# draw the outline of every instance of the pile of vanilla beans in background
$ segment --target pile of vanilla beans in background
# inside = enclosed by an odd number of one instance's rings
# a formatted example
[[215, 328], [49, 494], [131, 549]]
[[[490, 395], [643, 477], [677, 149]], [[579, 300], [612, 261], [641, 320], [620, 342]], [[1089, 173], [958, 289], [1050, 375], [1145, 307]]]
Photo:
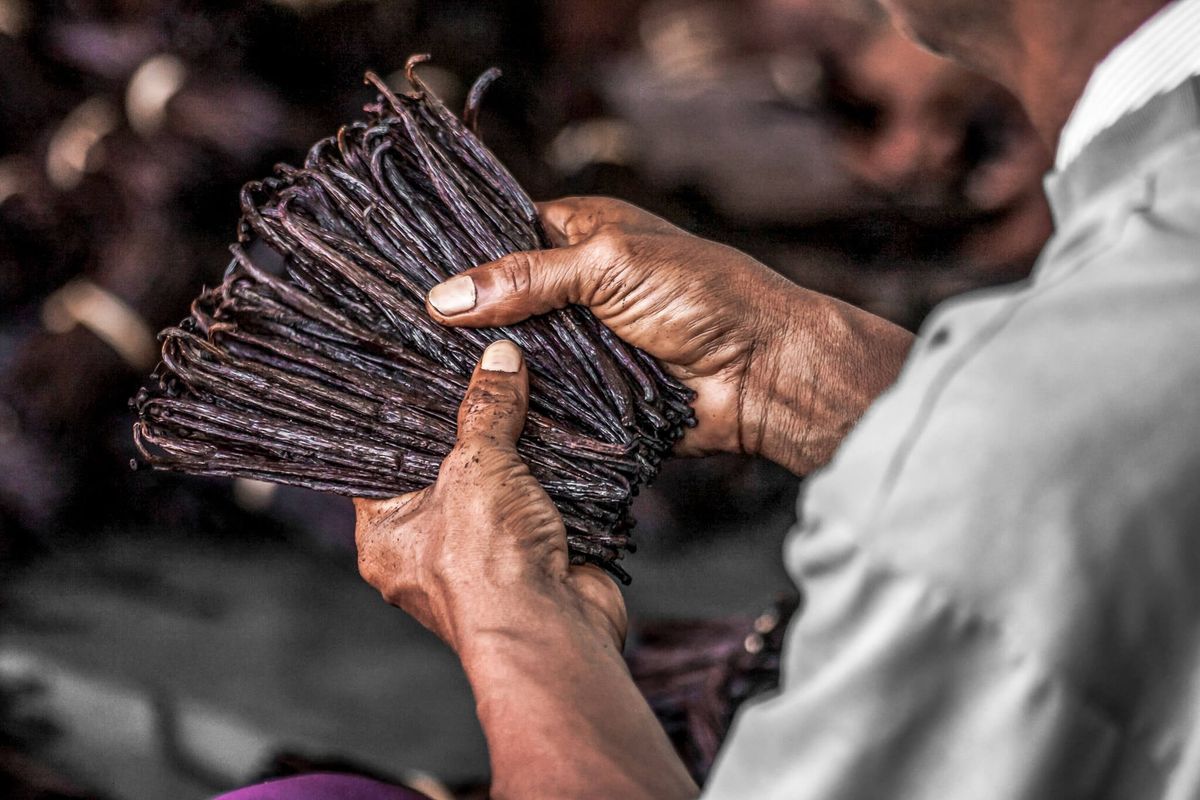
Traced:
[[471, 130], [483, 92], [498, 73], [486, 72], [471, 90], [462, 122], [439, 101], [412, 70], [424, 57], [413, 57], [407, 66], [412, 93], [395, 95], [378, 77], [367, 75], [381, 93], [366, 121], [351, 124], [312, 147], [302, 168], [279, 166], [276, 177], [244, 187], [238, 245], [223, 283], [198, 297], [187, 320], [161, 333], [163, 361], [136, 399], [135, 440], [145, 461], [156, 467], [207, 475], [246, 477], [362, 497], [388, 497], [428, 486], [455, 440], [455, 417], [469, 377], [485, 345], [505, 336], [525, 352], [531, 379], [530, 413], [518, 450], [563, 514], [573, 561], [597, 563], [626, 583], [630, 576], [615, 562], [632, 549], [629, 507], [640, 485], [652, 479], [687, 425], [693, 424], [690, 391], [664, 373], [650, 356], [624, 344], [582, 307], [568, 308], [504, 329], [447, 328], [429, 319], [423, 301], [430, 287], [463, 270], [516, 251], [549, 247], [533, 203]]

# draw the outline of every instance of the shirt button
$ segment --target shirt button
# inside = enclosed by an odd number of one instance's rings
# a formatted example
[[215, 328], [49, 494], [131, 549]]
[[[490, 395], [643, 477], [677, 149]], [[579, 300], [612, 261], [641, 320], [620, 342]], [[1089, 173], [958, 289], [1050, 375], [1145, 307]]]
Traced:
[[927, 345], [931, 349], [938, 348], [944, 346], [950, 340], [950, 330], [946, 327], [940, 327], [932, 334]]

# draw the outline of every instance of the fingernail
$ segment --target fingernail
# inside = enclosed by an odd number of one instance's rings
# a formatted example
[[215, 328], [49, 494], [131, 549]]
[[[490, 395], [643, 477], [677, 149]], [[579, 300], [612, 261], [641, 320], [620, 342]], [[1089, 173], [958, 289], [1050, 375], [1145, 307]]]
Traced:
[[481, 364], [482, 370], [509, 373], [515, 373], [520, 369], [522, 356], [519, 348], [511, 341], [502, 339], [496, 341], [489, 345], [482, 356]]
[[467, 311], [473, 308], [476, 302], [476, 289], [473, 281], [469, 276], [459, 275], [433, 287], [428, 296], [429, 303], [441, 314], [449, 316]]

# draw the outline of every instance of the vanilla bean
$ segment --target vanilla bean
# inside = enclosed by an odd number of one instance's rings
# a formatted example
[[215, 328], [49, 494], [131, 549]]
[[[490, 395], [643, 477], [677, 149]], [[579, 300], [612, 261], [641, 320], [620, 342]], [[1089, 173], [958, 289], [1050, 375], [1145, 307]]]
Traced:
[[454, 445], [457, 410], [475, 364], [486, 345], [504, 336], [523, 348], [530, 371], [530, 411], [517, 449], [562, 513], [573, 563], [595, 563], [626, 583], [630, 575], [616, 562], [634, 548], [629, 507], [641, 483], [652, 478], [686, 427], [694, 424], [690, 392], [643, 352], [627, 346], [585, 309], [570, 307], [501, 329], [447, 328], [426, 314], [424, 297], [434, 285], [473, 265], [517, 251], [550, 246], [533, 202], [475, 135], [483, 92], [500, 73], [489, 69], [470, 89], [462, 121], [451, 113], [415, 74], [420, 55], [406, 65], [413, 93], [395, 94], [374, 74], [367, 78], [380, 92], [361, 120], [314, 144], [300, 168], [280, 165], [274, 177], [246, 184], [233, 259], [221, 285], [200, 294], [185, 321], [162, 332], [162, 362], [132, 402], [138, 413], [133, 438], [146, 464], [200, 475], [245, 477], [376, 499], [422, 488], [436, 479], [441, 461]]

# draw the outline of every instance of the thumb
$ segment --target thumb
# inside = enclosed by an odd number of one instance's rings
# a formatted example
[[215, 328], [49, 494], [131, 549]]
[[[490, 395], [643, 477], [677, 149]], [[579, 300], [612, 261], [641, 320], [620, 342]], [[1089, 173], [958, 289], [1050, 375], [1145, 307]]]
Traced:
[[524, 427], [528, 404], [528, 374], [520, 349], [511, 341], [501, 338], [488, 346], [474, 372], [458, 414], [458, 441], [476, 437], [489, 439], [498, 444], [515, 445]]
[[513, 253], [498, 260], [465, 271], [434, 287], [427, 296], [427, 310], [434, 319], [442, 324], [473, 327], [492, 327], [516, 323], [526, 318], [574, 303], [587, 304], [603, 277], [591, 250], [583, 244], [545, 250]]

